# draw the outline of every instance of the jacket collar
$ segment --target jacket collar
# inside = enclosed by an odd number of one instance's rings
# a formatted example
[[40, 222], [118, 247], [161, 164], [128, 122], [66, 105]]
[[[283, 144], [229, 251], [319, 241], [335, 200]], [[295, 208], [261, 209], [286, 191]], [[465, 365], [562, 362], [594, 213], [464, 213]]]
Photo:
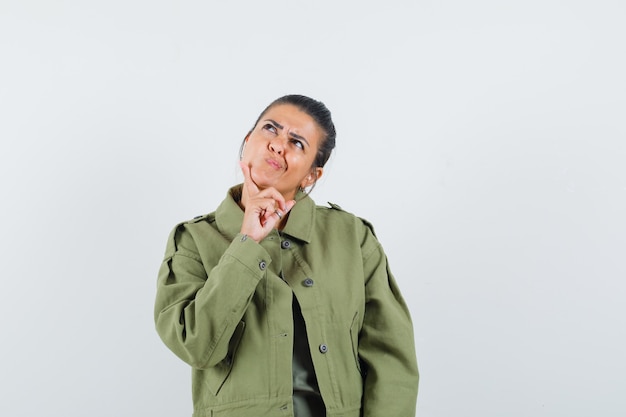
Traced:
[[[309, 243], [312, 236], [315, 217], [315, 203], [308, 195], [303, 192], [298, 192], [296, 199], [297, 202], [290, 212], [287, 223], [281, 233], [285, 234], [305, 242]], [[244, 211], [237, 205], [241, 198], [242, 183], [229, 189], [226, 197], [218, 207], [215, 213], [215, 219], [218, 229], [231, 240], [240, 232]]]

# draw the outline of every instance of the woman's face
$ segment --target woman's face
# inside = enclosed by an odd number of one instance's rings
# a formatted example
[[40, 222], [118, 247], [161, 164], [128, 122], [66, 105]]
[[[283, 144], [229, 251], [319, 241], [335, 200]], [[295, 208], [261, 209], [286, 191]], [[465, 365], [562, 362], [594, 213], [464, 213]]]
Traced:
[[251, 133], [247, 136], [242, 158], [243, 162], [251, 168], [251, 178], [260, 189], [274, 187], [287, 199], [293, 199], [299, 187], [307, 187], [313, 184], [322, 174], [322, 168], [318, 167], [312, 168], [319, 146], [324, 136], [324, 132], [319, 127], [312, 117], [295, 106], [288, 104], [280, 104], [272, 107], [263, 115]]

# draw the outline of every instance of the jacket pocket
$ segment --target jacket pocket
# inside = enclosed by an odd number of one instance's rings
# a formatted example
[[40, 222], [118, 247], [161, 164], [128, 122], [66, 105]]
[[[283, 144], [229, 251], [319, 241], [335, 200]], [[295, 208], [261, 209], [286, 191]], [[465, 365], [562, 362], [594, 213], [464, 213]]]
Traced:
[[361, 364], [358, 353], [359, 336], [360, 330], [360, 326], [358, 318], [358, 312], [356, 312], [353, 318], [350, 328], [350, 332], [353, 356], [355, 361], [356, 366], [359, 372], [363, 376]]
[[229, 342], [228, 351], [226, 357], [219, 363], [213, 367], [207, 370], [207, 384], [211, 392], [215, 395], [217, 395], [231, 372], [235, 358], [236, 352], [244, 332], [245, 325], [244, 321], [240, 321], [235, 330]]

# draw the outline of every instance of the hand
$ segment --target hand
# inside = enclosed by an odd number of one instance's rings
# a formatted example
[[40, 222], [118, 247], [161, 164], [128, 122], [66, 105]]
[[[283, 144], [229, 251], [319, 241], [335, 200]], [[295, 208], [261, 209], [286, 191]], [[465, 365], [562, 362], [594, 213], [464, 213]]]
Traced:
[[244, 178], [242, 198], [246, 195], [244, 217], [241, 229], [241, 233], [246, 235], [257, 242], [259, 242], [266, 237], [292, 208], [296, 204], [295, 200], [286, 201], [280, 192], [272, 187], [263, 190], [259, 190], [258, 186], [252, 181], [250, 167], [243, 162], [240, 163]]

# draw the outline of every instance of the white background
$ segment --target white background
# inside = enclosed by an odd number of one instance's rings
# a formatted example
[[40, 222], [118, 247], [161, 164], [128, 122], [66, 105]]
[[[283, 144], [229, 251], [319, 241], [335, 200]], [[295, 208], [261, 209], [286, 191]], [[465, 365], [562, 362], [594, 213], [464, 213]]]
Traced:
[[320, 205], [329, 200], [373, 222], [414, 318], [421, 378], [418, 417], [482, 416], [626, 416], [626, 47], [626, 4], [622, 1], [350, 1], [154, 1], [142, 0], [66, 1], [0, 0], [0, 171], [1, 191], [0, 416], [187, 416], [191, 414], [190, 369], [165, 348], [155, 333], [152, 313], [157, 271], [173, 224], [213, 210], [231, 185], [242, 180], [237, 168], [239, 144], [261, 110], [273, 99], [287, 93], [302, 93], [324, 101], [334, 114], [339, 144], [313, 197]]

